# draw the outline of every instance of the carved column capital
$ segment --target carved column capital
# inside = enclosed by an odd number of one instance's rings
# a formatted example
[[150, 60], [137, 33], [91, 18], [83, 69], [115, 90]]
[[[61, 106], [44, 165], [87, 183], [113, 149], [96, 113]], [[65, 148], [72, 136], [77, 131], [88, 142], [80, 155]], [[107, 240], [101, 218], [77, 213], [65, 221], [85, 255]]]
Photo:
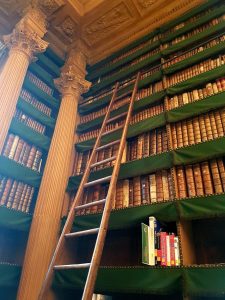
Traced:
[[73, 94], [80, 95], [88, 91], [91, 85], [91, 83], [82, 77], [73, 66], [69, 66], [61, 72], [61, 74], [60, 78], [54, 80], [56, 86], [63, 96], [67, 94]]
[[42, 39], [47, 30], [46, 29], [47, 24], [46, 21], [46, 17], [44, 13], [40, 9], [36, 8], [29, 8], [26, 13], [24, 17], [17, 23], [12, 33], [3, 37], [5, 43], [12, 51], [23, 52], [28, 56], [29, 60], [33, 60], [35, 53], [43, 52], [47, 49], [48, 43]]

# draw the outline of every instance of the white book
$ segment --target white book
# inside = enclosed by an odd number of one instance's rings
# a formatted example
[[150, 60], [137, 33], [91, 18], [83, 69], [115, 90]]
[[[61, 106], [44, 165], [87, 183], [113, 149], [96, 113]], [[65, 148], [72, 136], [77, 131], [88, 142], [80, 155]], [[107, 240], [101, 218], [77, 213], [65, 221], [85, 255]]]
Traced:
[[155, 264], [155, 218], [153, 217], [149, 217], [149, 265], [150, 265], [154, 266]]
[[169, 266], [171, 266], [170, 250], [170, 237], [167, 233], [166, 240], [166, 250], [167, 256], [166, 254], [167, 261], [166, 265]]
[[10, 159], [14, 159], [13, 158], [15, 154], [16, 150], [19, 140], [19, 136], [15, 136], [13, 142], [13, 143], [10, 150], [8, 158], [9, 157]]
[[178, 237], [174, 237], [174, 243], [175, 259], [175, 264], [176, 266], [180, 266], [180, 259], [179, 244], [179, 239]]

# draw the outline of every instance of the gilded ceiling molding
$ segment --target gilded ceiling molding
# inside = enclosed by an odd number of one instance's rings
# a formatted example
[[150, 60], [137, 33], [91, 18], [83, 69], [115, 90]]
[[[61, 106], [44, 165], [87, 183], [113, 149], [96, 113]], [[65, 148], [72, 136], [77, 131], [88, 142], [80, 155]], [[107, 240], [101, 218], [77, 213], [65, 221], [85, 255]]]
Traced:
[[108, 43], [107, 44], [106, 42], [107, 48], [105, 50], [102, 48], [97, 49], [95, 53], [92, 53], [93, 55], [90, 62], [92, 64], [94, 64], [129, 44], [154, 30], [156, 28], [174, 19], [179, 15], [182, 14], [196, 6], [201, 4], [205, 1], [203, 0], [188, 0], [184, 1], [180, 1], [178, 5], [169, 10], [167, 10], [163, 13], [159, 15], [151, 21], [148, 25], [141, 29], [134, 31], [130, 36], [126, 38], [121, 42], [119, 42], [115, 40], [113, 42], [115, 46], [107, 45]]
[[28, 8], [27, 12], [23, 18], [17, 23], [12, 33], [3, 37], [5, 43], [11, 51], [15, 51], [24, 52], [28, 56], [31, 61], [35, 59], [34, 55], [37, 53], [44, 52], [49, 44], [42, 39], [47, 30], [46, 27], [47, 26], [45, 14], [40, 10], [36, 8]]
[[103, 15], [101, 17], [85, 27], [83, 31], [83, 33], [85, 40], [89, 45], [93, 45], [93, 44], [111, 34], [117, 29], [125, 23], [131, 20], [132, 16], [128, 9], [126, 5], [123, 2], [118, 5]]
[[145, 9], [150, 7], [157, 2], [159, 1], [156, 0], [138, 0], [137, 3], [138, 3], [140, 7]]
[[34, 3], [39, 6], [38, 7], [44, 11], [47, 16], [49, 16], [56, 12], [58, 9], [64, 5], [65, 5], [65, 0], [34, 0]]

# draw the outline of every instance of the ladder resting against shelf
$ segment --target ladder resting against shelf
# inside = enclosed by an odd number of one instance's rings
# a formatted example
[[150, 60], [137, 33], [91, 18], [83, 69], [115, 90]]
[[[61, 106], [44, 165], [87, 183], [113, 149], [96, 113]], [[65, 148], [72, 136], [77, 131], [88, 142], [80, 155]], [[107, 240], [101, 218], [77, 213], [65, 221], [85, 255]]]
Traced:
[[[98, 270], [102, 254], [112, 206], [112, 201], [118, 178], [123, 151], [125, 146], [129, 122], [132, 114], [132, 110], [138, 87], [138, 83], [140, 78], [140, 71], [137, 75], [125, 121], [123, 127], [121, 139], [101, 146], [101, 137], [110, 133], [105, 131], [106, 125], [113, 121], [117, 118], [121, 118], [121, 115], [111, 118], [110, 117], [111, 110], [114, 102], [117, 98], [117, 94], [119, 83], [117, 83], [100, 131], [95, 143], [92, 153], [88, 162], [82, 179], [66, 222], [58, 242], [44, 282], [39, 296], [39, 300], [44, 300], [51, 286], [54, 270], [88, 268], [89, 269], [83, 293], [82, 300], [91, 300], [93, 293]], [[61, 261], [60, 259], [66, 248], [66, 239], [69, 239], [91, 234], [97, 234], [97, 237], [91, 261], [91, 263], [63, 265], [57, 265]], [[71, 231], [74, 220], [76, 210], [82, 209], [93, 206], [99, 205], [100, 204], [104, 204], [104, 208], [101, 220], [100, 227], [73, 233]], [[106, 198], [101, 200], [86, 204], [80, 205], [84, 190], [89, 187], [104, 182], [110, 182]], [[87, 182], [91, 171], [94, 167], [110, 161], [116, 161], [113, 170], [112, 175], [93, 181]], [[98, 151], [116, 144], [119, 144], [118, 155], [99, 162], [96, 161]]]

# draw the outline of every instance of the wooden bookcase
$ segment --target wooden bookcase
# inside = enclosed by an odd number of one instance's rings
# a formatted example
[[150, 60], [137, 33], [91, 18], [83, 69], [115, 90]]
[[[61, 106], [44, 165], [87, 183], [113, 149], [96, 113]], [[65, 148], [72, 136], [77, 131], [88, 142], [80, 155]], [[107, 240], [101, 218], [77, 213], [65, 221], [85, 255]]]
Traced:
[[[0, 282], [0, 295], [4, 295], [4, 299], [15, 299], [25, 252], [28, 235], [39, 187], [53, 132], [60, 103], [59, 95], [54, 86], [53, 79], [59, 77], [60, 73], [60, 68], [64, 62], [49, 48], [45, 53], [38, 55], [38, 60], [30, 65], [18, 100], [17, 109], [17, 113], [12, 120], [7, 139], [0, 158], [0, 203], [1, 201], [0, 210], [0, 267], [1, 271]], [[37, 155], [37, 149], [42, 155], [42, 164], [35, 163], [35, 157], [31, 155], [32, 149], [36, 151], [33, 155]], [[27, 197], [28, 187], [33, 191], [32, 196]], [[24, 151], [28, 151], [28, 159], [24, 158]], [[7, 181], [12, 183], [6, 188]], [[20, 183], [20, 190], [16, 189], [18, 188], [18, 183]], [[9, 143], [10, 136], [13, 143]]]
[[[123, 202], [127, 195], [116, 193], [114, 209], [111, 216], [109, 229], [96, 285], [96, 292], [112, 295], [113, 299], [206, 299], [222, 298], [225, 292], [224, 274], [225, 270], [223, 253], [225, 202], [224, 143], [225, 123], [224, 110], [225, 80], [225, 17], [225, 6], [219, 1], [206, 1], [203, 5], [196, 8], [93, 66], [89, 66], [87, 79], [92, 81], [93, 85], [79, 105], [80, 123], [77, 128], [78, 140], [75, 146], [77, 152], [74, 165], [74, 175], [69, 180], [67, 191], [73, 196], [79, 184], [89, 154], [102, 121], [105, 109], [110, 100], [111, 90], [117, 81], [124, 85], [119, 92], [120, 97], [111, 116], [125, 112], [132, 87], [132, 79], [138, 70], [142, 71], [138, 94], [134, 107], [133, 119], [128, 131], [127, 160], [121, 165], [120, 180], [132, 182], [132, 178], [143, 177], [155, 173], [156, 187], [156, 198], [151, 203], [151, 193], [148, 200], [144, 202], [140, 184], [140, 191], [131, 199], [131, 194], [128, 195], [128, 204]], [[177, 233], [179, 237], [181, 258], [181, 267], [148, 267], [141, 265], [141, 222], [146, 222], [150, 214], [169, 225], [171, 232]], [[67, 299], [74, 297], [74, 293], [78, 293], [85, 281], [85, 270], [56, 270], [53, 286], [60, 294], [59, 298], [67, 295]], [[73, 261], [77, 263], [89, 262], [93, 245], [94, 237], [85, 237], [71, 243], [68, 257], [73, 255]], [[101, 207], [94, 210], [79, 212], [74, 221], [74, 230], [93, 228], [99, 224]], [[110, 175], [111, 169], [109, 164], [103, 169], [96, 170], [89, 176], [91, 180]], [[146, 151], [144, 140], [149, 133], [153, 138], [154, 142], [151, 150]], [[108, 135], [102, 143], [106, 143], [120, 137], [119, 130]], [[88, 194], [84, 201], [94, 201], [102, 193]], [[159, 179], [167, 170], [167, 178]], [[136, 145], [136, 150], [132, 152], [132, 143]], [[113, 153], [102, 153], [105, 158]], [[121, 123], [113, 125], [109, 130], [117, 127]], [[140, 142], [143, 150], [137, 147]]]

